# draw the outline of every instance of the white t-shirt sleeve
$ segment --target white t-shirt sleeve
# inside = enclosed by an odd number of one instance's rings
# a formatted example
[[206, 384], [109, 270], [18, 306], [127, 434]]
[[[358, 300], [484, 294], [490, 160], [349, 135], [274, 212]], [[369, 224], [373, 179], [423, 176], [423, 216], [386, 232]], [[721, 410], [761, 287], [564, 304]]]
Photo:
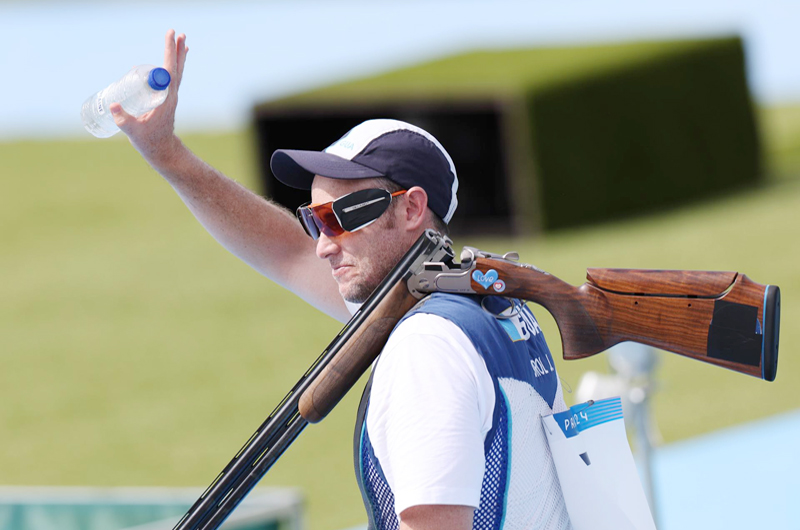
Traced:
[[436, 504], [479, 506], [480, 492], [484, 470], [484, 440], [491, 427], [495, 396], [492, 380], [483, 360], [463, 331], [450, 321], [438, 316], [418, 313], [404, 321], [390, 337], [376, 366], [367, 417], [367, 428], [374, 451], [395, 497], [395, 508], [398, 515], [410, 506]]

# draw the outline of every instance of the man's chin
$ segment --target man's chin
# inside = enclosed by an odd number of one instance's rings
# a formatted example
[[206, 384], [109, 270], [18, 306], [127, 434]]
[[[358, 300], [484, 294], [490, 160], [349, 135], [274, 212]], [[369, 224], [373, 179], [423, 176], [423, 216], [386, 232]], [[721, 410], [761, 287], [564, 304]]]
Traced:
[[354, 304], [362, 304], [368, 299], [374, 289], [371, 289], [366, 286], [360, 285], [349, 285], [339, 284], [339, 290], [340, 294], [345, 301]]
[[363, 304], [369, 297], [369, 295], [365, 296], [354, 295], [346, 294], [342, 294], [342, 298], [347, 302], [353, 304]]

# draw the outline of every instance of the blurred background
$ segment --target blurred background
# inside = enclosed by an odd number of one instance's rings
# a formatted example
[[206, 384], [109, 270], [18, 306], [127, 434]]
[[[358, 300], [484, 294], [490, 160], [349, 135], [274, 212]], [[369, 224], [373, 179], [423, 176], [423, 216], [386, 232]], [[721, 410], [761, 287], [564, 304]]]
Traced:
[[[639, 397], [637, 415], [647, 411], [646, 428], [631, 431], [632, 448], [641, 457], [644, 431], [653, 447], [639, 462], [650, 481], [658, 528], [798, 528], [789, 502], [800, 494], [799, 464], [792, 444], [800, 428], [798, 337], [791, 320], [797, 311], [800, 204], [800, 69], [797, 64], [799, 5], [788, 1], [685, 1], [656, 6], [625, 0], [604, 2], [464, 1], [80, 2], [0, 1], [0, 461], [0, 529], [123, 528], [179, 515], [228, 462], [341, 327], [265, 279], [219, 247], [121, 135], [102, 141], [83, 131], [78, 114], [84, 100], [138, 64], [162, 64], [164, 35], [170, 27], [188, 35], [189, 52], [176, 121], [181, 138], [202, 158], [246, 186], [293, 208], [306, 198], [275, 186], [265, 164], [276, 147], [322, 149], [365, 117], [393, 117], [414, 122], [433, 132], [452, 153], [461, 179], [460, 208], [453, 225], [455, 243], [502, 253], [509, 251], [575, 285], [584, 283], [586, 267], [734, 270], [782, 290], [781, 358], [773, 384], [662, 352], [646, 352], [648, 373], [635, 381], [604, 354], [582, 361], [561, 362], [559, 334], [549, 313], [533, 306], [552, 348], [570, 405], [591, 385], [620, 375]], [[323, 423], [309, 427], [266, 477], [232, 528], [302, 528], [332, 530], [364, 524], [365, 516], [353, 475], [351, 441], [360, 384]]]

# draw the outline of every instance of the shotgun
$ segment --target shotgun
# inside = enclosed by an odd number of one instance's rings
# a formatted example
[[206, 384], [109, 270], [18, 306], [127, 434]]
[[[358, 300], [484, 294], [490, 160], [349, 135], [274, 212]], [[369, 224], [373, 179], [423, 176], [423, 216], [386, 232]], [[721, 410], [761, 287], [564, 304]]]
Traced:
[[179, 522], [174, 530], [216, 529], [309, 423], [320, 422], [351, 388], [379, 354], [397, 322], [426, 294], [436, 292], [500, 296], [539, 303], [553, 315], [562, 339], [563, 357], [568, 360], [589, 357], [623, 341], [636, 341], [773, 382], [777, 368], [781, 292], [777, 286], [759, 284], [736, 272], [639, 270], [588, 268], [587, 282], [577, 288], [532, 265], [520, 263], [517, 253], [493, 254], [466, 246], [456, 264], [450, 240], [429, 229], [422, 235], [250, 439]]

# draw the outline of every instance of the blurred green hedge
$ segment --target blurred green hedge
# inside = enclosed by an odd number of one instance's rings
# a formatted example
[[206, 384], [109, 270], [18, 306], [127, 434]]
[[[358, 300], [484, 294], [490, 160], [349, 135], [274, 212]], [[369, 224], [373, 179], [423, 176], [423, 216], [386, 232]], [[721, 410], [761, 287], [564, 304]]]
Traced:
[[255, 112], [264, 190], [290, 209], [304, 201], [274, 182], [267, 164], [274, 148], [322, 149], [361, 120], [373, 117], [390, 117], [418, 123], [437, 137], [453, 156], [460, 177], [459, 208], [451, 224], [460, 233], [483, 227], [495, 232], [523, 234], [590, 223], [678, 204], [735, 189], [761, 178], [759, 141], [746, 78], [743, 45], [738, 37], [618, 43], [588, 46], [478, 51], [447, 57], [365, 78], [331, 85], [258, 105]]
[[745, 75], [744, 53], [739, 39], [726, 39], [699, 44], [693, 49], [628, 68], [621, 68], [529, 92], [527, 104], [545, 228], [558, 228], [600, 220], [706, 197], [712, 194], [737, 189], [760, 178], [759, 142]]

